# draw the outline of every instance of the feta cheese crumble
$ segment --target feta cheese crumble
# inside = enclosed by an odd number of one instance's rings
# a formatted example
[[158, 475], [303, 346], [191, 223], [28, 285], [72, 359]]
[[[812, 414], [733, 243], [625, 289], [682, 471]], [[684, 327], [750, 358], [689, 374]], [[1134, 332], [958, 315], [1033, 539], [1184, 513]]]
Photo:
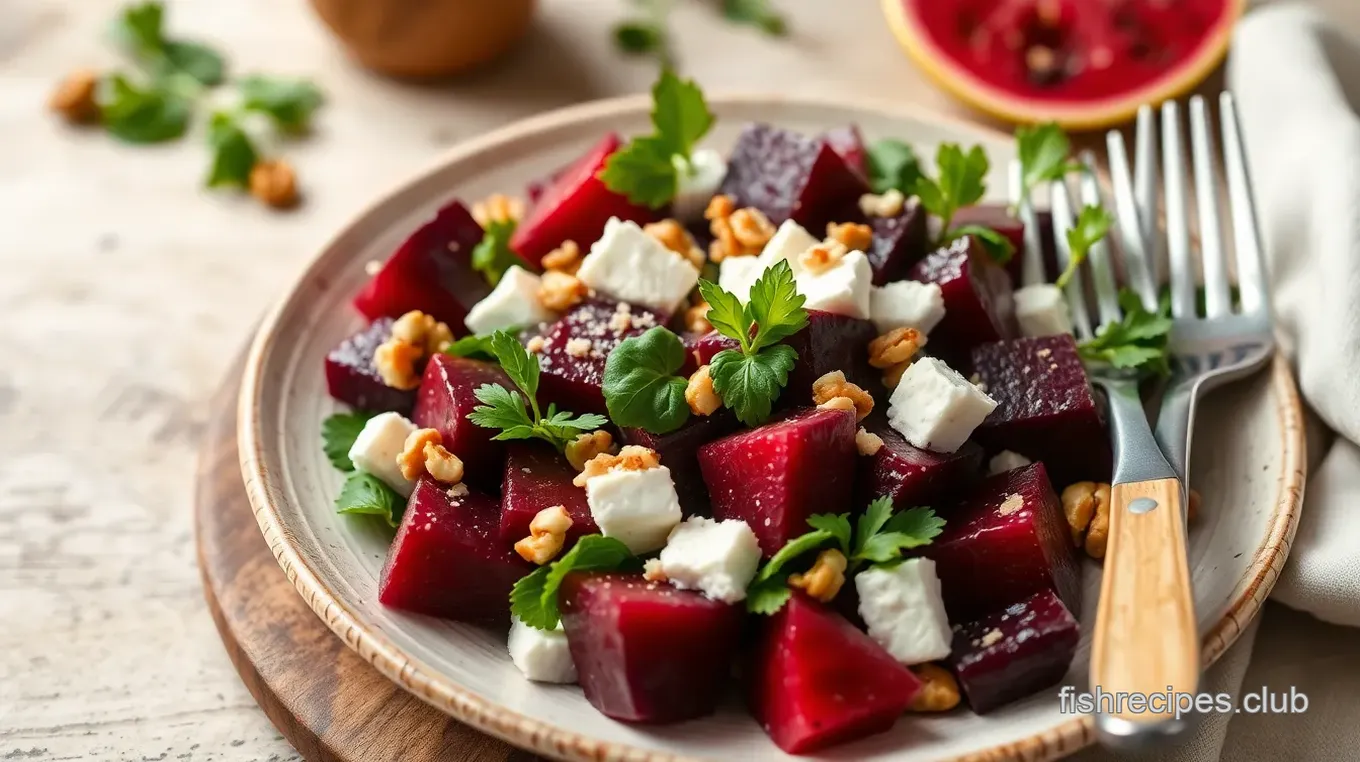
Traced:
[[688, 171], [678, 172], [677, 193], [672, 202], [673, 216], [683, 221], [692, 221], [702, 219], [703, 213], [710, 200], [717, 192], [727, 172], [727, 163], [722, 154], [712, 149], [699, 149], [691, 153]]
[[404, 450], [406, 438], [418, 428], [404, 416], [394, 412], [386, 412], [369, 419], [353, 443], [348, 454], [357, 469], [373, 475], [404, 496], [409, 497], [415, 486], [414, 481], [405, 478], [397, 461]]
[[989, 475], [993, 475], [1006, 472], [1029, 465], [1033, 462], [1025, 456], [1009, 450], [1005, 450], [992, 457], [989, 462]]
[[795, 275], [799, 273], [802, 267], [799, 261], [800, 256], [810, 248], [821, 242], [800, 225], [792, 220], [786, 220], [780, 226], [761, 252], [757, 258], [761, 263], [761, 272], [781, 260], [787, 260]]
[[847, 253], [825, 270], [814, 272], [804, 267], [797, 271], [795, 277], [797, 291], [806, 297], [804, 309], [813, 309], [861, 319], [869, 319], [871, 307], [872, 269], [867, 257], [862, 251], [855, 250]]
[[994, 400], [937, 358], [923, 357], [906, 369], [891, 396], [888, 412], [889, 424], [914, 446], [936, 452], [954, 452], [965, 443], [975, 428], [981, 424], [997, 405]]
[[534, 325], [553, 320], [556, 314], [543, 306], [538, 297], [541, 280], [539, 276], [516, 265], [507, 269], [491, 293], [473, 306], [465, 317], [464, 322], [468, 329], [475, 334], [486, 334], [502, 329]]
[[746, 587], [754, 577], [761, 557], [761, 551], [755, 534], [745, 522], [740, 520], [717, 521], [701, 517], [692, 517], [679, 524], [671, 531], [659, 558], [661, 571], [677, 588], [700, 591], [709, 598], [727, 603], [739, 602], [746, 597]]
[[903, 665], [914, 665], [947, 657], [951, 649], [952, 633], [942, 600], [941, 587], [932, 559], [912, 558], [890, 568], [872, 567], [854, 577], [859, 599], [859, 612], [867, 626], [868, 634]]
[[515, 616], [510, 630], [507, 644], [510, 657], [517, 668], [530, 680], [540, 682], [568, 684], [577, 682], [577, 672], [568, 647], [568, 642], [560, 622], [555, 630], [549, 631], [530, 627]]
[[666, 248], [660, 241], [644, 232], [636, 223], [612, 217], [606, 224], [601, 238], [593, 244], [575, 276], [587, 286], [615, 299], [673, 314], [698, 282], [699, 273], [689, 261]]
[[1063, 291], [1053, 284], [1038, 284], [1022, 287], [1014, 292], [1014, 301], [1017, 319], [1021, 333], [1024, 337], [1039, 337], [1073, 333], [1073, 327]]
[[945, 308], [941, 287], [937, 284], [903, 280], [872, 288], [870, 300], [870, 316], [880, 335], [902, 327], [910, 327], [927, 334], [945, 317]]
[[625, 470], [616, 468], [586, 480], [587, 501], [594, 519], [604, 536], [618, 538], [634, 554], [648, 553], [663, 548], [672, 529], [682, 520], [682, 513], [669, 469], [663, 466], [641, 470]]

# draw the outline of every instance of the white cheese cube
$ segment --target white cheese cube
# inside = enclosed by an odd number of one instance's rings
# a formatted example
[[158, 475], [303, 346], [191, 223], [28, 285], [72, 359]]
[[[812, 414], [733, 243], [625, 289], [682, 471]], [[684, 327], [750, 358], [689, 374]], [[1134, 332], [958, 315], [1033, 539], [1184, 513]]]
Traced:
[[787, 260], [794, 274], [797, 275], [801, 269], [799, 257], [810, 248], [820, 242], [800, 225], [792, 220], [786, 220], [780, 226], [759, 255], [762, 265], [762, 271], [782, 260]]
[[758, 256], [738, 256], [725, 258], [719, 265], [719, 273], [718, 284], [722, 289], [734, 295], [744, 304], [749, 300], [750, 289], [763, 273], [765, 268], [764, 264]]
[[689, 172], [681, 171], [678, 178], [677, 193], [672, 202], [672, 210], [675, 217], [683, 221], [693, 221], [701, 219], [708, 204], [719, 188], [727, 172], [727, 164], [721, 153], [711, 149], [702, 149], [691, 152]]
[[525, 624], [515, 616], [508, 638], [508, 652], [515, 666], [531, 681], [568, 684], [577, 682], [577, 673], [568, 646], [568, 642], [560, 622], [554, 631], [536, 629]]
[[951, 649], [952, 633], [942, 600], [941, 587], [933, 560], [913, 557], [892, 568], [872, 567], [856, 575], [855, 582], [859, 598], [859, 612], [867, 626], [868, 634], [899, 662], [907, 666], [947, 658]]
[[745, 522], [740, 520], [717, 521], [701, 517], [692, 517], [677, 525], [671, 532], [659, 558], [662, 571], [677, 588], [689, 590], [698, 590], [711, 599], [729, 603], [734, 603], [745, 599], [747, 586], [754, 577], [761, 557], [761, 551], [755, 534]]
[[903, 374], [897, 387], [893, 390], [888, 411], [889, 424], [914, 446], [936, 452], [953, 452], [963, 445], [976, 427], [981, 424], [997, 405], [994, 400], [937, 358], [923, 357], [913, 363]]
[[589, 479], [586, 484], [587, 499], [593, 518], [604, 536], [617, 538], [635, 554], [647, 553], [664, 547], [670, 532], [682, 520], [682, 513], [669, 469], [664, 466], [642, 470], [613, 470]]
[[903, 280], [872, 288], [870, 302], [871, 319], [880, 335], [902, 327], [914, 328], [923, 333], [928, 333], [945, 317], [945, 307], [940, 285], [932, 283], [922, 283], [910, 280]]
[[798, 292], [806, 297], [804, 309], [814, 309], [861, 319], [870, 318], [872, 279], [872, 269], [866, 255], [860, 251], [850, 251], [831, 267], [821, 272], [802, 270], [796, 273], [796, 285]]
[[404, 496], [409, 497], [414, 488], [414, 482], [406, 479], [402, 474], [396, 458], [403, 452], [406, 438], [418, 428], [413, 423], [398, 413], [386, 412], [369, 419], [354, 442], [348, 454], [357, 469], [373, 475]]
[[618, 300], [668, 313], [675, 312], [697, 283], [699, 272], [687, 259], [668, 249], [634, 222], [610, 218], [600, 239], [594, 243], [577, 273], [577, 277], [588, 286], [605, 295]]
[[464, 319], [467, 328], [475, 334], [487, 334], [497, 330], [531, 326], [555, 319], [556, 315], [541, 304], [538, 295], [541, 280], [539, 276], [516, 265], [507, 270], [491, 293], [472, 307]]
[[989, 462], [989, 475], [993, 475], [1006, 472], [1029, 465], [1033, 462], [1025, 456], [1009, 450], [1005, 450], [992, 457]]
[[1063, 292], [1055, 284], [1038, 284], [1022, 287], [1014, 292], [1014, 301], [1017, 319], [1021, 333], [1024, 337], [1039, 337], [1073, 333], [1073, 327]]

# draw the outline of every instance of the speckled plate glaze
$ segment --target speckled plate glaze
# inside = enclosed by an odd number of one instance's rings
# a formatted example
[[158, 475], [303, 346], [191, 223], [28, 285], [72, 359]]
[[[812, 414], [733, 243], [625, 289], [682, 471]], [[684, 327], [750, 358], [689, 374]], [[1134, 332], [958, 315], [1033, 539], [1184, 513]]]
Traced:
[[[505, 634], [385, 609], [375, 596], [389, 536], [374, 524], [335, 515], [332, 504], [342, 480], [320, 452], [320, 423], [337, 405], [327, 396], [321, 362], [327, 351], [362, 324], [348, 301], [365, 280], [364, 263], [383, 258], [428, 215], [453, 196], [473, 200], [495, 191], [516, 193], [529, 181], [566, 164], [608, 129], [632, 135], [648, 131], [648, 100], [635, 97], [588, 104], [524, 121], [459, 146], [362, 213], [330, 242], [264, 321], [248, 359], [238, 411], [242, 474], [263, 535], [298, 592], [337, 635], [393, 681], [457, 719], [530, 750], [563, 759], [651, 761], [689, 759], [785, 759], [734, 697], [713, 717], [667, 727], [632, 727], [609, 720], [593, 710], [576, 687], [544, 686], [524, 681], [505, 654]], [[1261, 606], [1283, 566], [1297, 522], [1305, 469], [1300, 405], [1287, 367], [1279, 361], [1270, 371], [1211, 396], [1201, 410], [1192, 480], [1204, 496], [1203, 514], [1194, 527], [1189, 548], [1206, 664], [1217, 659]], [[1056, 758], [1093, 742], [1090, 718], [1061, 715], [1055, 688], [983, 717], [961, 710], [939, 717], [905, 716], [892, 731], [829, 751], [823, 758], [869, 760], [1032, 760]], [[729, 148], [744, 123], [759, 120], [812, 134], [853, 121], [870, 137], [895, 136], [916, 144], [929, 156], [939, 142], [982, 143], [998, 168], [1014, 154], [1008, 136], [882, 104], [835, 103], [770, 96], [713, 97], [718, 122], [707, 144]], [[1084, 686], [1092, 618], [1100, 569], [1092, 563], [1086, 572], [1086, 633], [1067, 682]], [[990, 184], [1005, 188], [995, 170]]]

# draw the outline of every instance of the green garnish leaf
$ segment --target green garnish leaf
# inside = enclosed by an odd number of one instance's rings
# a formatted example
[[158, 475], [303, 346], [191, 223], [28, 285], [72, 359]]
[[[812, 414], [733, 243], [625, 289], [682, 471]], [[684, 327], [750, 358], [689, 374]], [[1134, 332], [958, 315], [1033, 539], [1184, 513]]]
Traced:
[[868, 539], [879, 533], [892, 516], [893, 510], [892, 500], [887, 494], [872, 500], [856, 523], [853, 547], [856, 552], [865, 545]]
[[[753, 580], [755, 584], [772, 579], [784, 572], [787, 565], [799, 558], [813, 551], [818, 550], [833, 542], [840, 542], [836, 533], [822, 529], [817, 529], [794, 538], [790, 540], [766, 562]], [[848, 523], [848, 513], [845, 517]]]
[[849, 556], [852, 537], [852, 532], [848, 514], [819, 514], [808, 517], [808, 524], [815, 529], [828, 532], [835, 538], [843, 553]]
[[212, 48], [196, 42], [176, 41], [165, 42], [163, 53], [170, 69], [186, 74], [206, 86], [213, 86], [223, 83], [226, 73], [226, 62], [222, 55]]
[[335, 504], [338, 513], [382, 516], [390, 526], [397, 527], [400, 523], [407, 502], [400, 494], [376, 477], [368, 473], [356, 471], [350, 474], [344, 484]]
[[202, 85], [213, 86], [220, 84], [225, 78], [226, 65], [223, 56], [215, 50], [200, 43], [166, 38], [164, 30], [164, 8], [161, 2], [146, 2], [127, 6], [114, 22], [114, 36], [133, 58], [146, 65], [157, 75], [162, 76], [178, 72], [189, 76]]
[[596, 414], [574, 415], [550, 405], [545, 417], [536, 400], [540, 371], [538, 360], [507, 331], [501, 330], [491, 334], [489, 347], [506, 374], [522, 394], [497, 384], [485, 384], [474, 390], [474, 396], [483, 404], [475, 407], [467, 419], [480, 427], [500, 430], [492, 439], [500, 441], [538, 438], [551, 444], [560, 451], [573, 439], [581, 433], [594, 430], [608, 423], [607, 417]]
[[775, 400], [787, 383], [787, 379], [796, 362], [797, 352], [787, 345], [777, 345], [755, 354], [745, 355], [733, 350], [722, 350], [710, 360], [710, 373], [715, 389], [725, 406], [733, 410], [739, 420], [750, 427], [760, 426], [769, 416]]
[[123, 75], [115, 73], [105, 78], [100, 84], [98, 99], [104, 127], [109, 133], [126, 142], [139, 144], [163, 142], [179, 138], [186, 132], [192, 110], [190, 101], [168, 90], [138, 85]]
[[517, 221], [513, 219], [489, 221], [482, 239], [474, 248], [471, 254], [471, 266], [482, 274], [489, 284], [495, 286], [510, 267], [519, 266], [528, 269], [529, 265], [512, 250], [509, 244], [517, 226]]
[[1081, 211], [1073, 227], [1067, 231], [1066, 237], [1069, 250], [1069, 261], [1066, 268], [1056, 281], [1056, 286], [1064, 289], [1086, 258], [1091, 247], [1106, 236], [1113, 222], [1113, 217], [1101, 206], [1087, 205]]
[[820, 514], [809, 517], [808, 524], [814, 527], [812, 531], [791, 539], [764, 564], [748, 586], [746, 604], [749, 613], [768, 615], [776, 613], [787, 601], [791, 594], [786, 583], [791, 571], [785, 567], [809, 554], [832, 544], [839, 546], [844, 551], [850, 540], [849, 514]]
[[633, 203], [646, 205], [652, 208], [660, 208], [673, 199], [677, 191], [678, 175], [665, 141], [657, 136], [636, 137], [625, 147], [617, 151], [609, 157], [599, 177], [611, 190], [626, 194]]
[[881, 139], [868, 146], [865, 156], [871, 187], [874, 193], [881, 194], [891, 189], [895, 189], [905, 194], [913, 193], [916, 182], [922, 176], [919, 160], [913, 147], [905, 142], [894, 139]]
[[637, 55], [659, 54], [666, 49], [666, 30], [655, 22], [644, 20], [632, 20], [617, 24], [613, 29], [613, 36], [617, 47], [625, 53]]
[[1095, 337], [1079, 343], [1078, 352], [1083, 361], [1134, 371], [1140, 375], [1164, 376], [1170, 373], [1166, 347], [1173, 324], [1168, 298], [1161, 299], [1156, 313], [1147, 311], [1136, 293], [1124, 288], [1118, 296], [1123, 313], [1122, 321], [1102, 326]]
[[268, 115], [279, 129], [288, 132], [302, 132], [308, 128], [313, 114], [324, 102], [324, 97], [318, 87], [305, 79], [253, 75], [243, 78], [239, 83], [243, 109]]
[[573, 571], [613, 571], [632, 564], [636, 559], [619, 539], [597, 535], [588, 535], [580, 538], [574, 547], [552, 564], [540, 568], [522, 578], [513, 586], [510, 596], [512, 614], [531, 627], [544, 630], [554, 630], [560, 620], [558, 593], [567, 574]]
[[692, 149], [712, 126], [714, 118], [705, 101], [701, 90], [693, 81], [680, 79], [668, 68], [664, 68], [652, 89], [653, 109], [651, 114], [654, 130], [651, 135], [635, 138], [608, 158], [599, 176], [610, 190], [625, 195], [634, 203], [660, 208], [675, 197], [681, 171], [688, 171]]
[[760, 583], [752, 584], [746, 591], [746, 607], [748, 612], [757, 615], [772, 615], [778, 612], [790, 599], [792, 592], [787, 584], [787, 573]]
[[786, 260], [781, 260], [764, 272], [751, 287], [746, 313], [756, 326], [756, 334], [751, 343], [752, 351], [758, 352], [779, 342], [803, 329], [808, 323], [807, 311], [802, 308], [807, 299], [797, 291], [795, 280], [791, 267]]
[[339, 470], [343, 472], [355, 471], [355, 467], [348, 454], [358, 436], [366, 424], [376, 414], [363, 411], [356, 411], [348, 413], [334, 413], [323, 421], [321, 434], [323, 442], [323, 450], [330, 462]]
[[970, 224], [953, 228], [946, 237], [950, 241], [965, 236], [971, 236], [977, 239], [995, 262], [1003, 265], [1009, 262], [1015, 252], [1015, 248], [1011, 240], [994, 229], [980, 225]]
[[678, 336], [661, 326], [655, 326], [642, 334], [623, 340], [607, 358], [604, 372], [602, 389], [610, 417], [616, 425], [624, 427], [639, 427], [656, 434], [663, 434], [679, 428], [689, 417], [690, 410], [685, 398], [687, 379], [676, 374], [685, 363], [686, 353], [684, 345]]
[[212, 163], [206, 182], [207, 187], [229, 186], [248, 187], [250, 173], [258, 159], [258, 154], [249, 136], [229, 113], [216, 113], [211, 119], [208, 133], [209, 143], [212, 150]]
[[783, 36], [787, 34], [787, 25], [783, 16], [772, 9], [768, 0], [724, 0], [722, 9], [724, 17], [733, 22], [754, 26], [770, 36]]
[[652, 90], [653, 106], [651, 117], [656, 136], [669, 150], [671, 155], [683, 157], [687, 161], [695, 145], [708, 133], [714, 122], [714, 116], [708, 108], [702, 91], [694, 81], [681, 79], [668, 69], [664, 69]]
[[753, 319], [738, 297], [720, 287], [716, 282], [701, 278], [697, 285], [701, 295], [710, 307], [705, 319], [722, 335], [737, 341], [743, 353], [751, 351], [751, 330]]
[[[450, 343], [443, 348], [443, 353], [451, 356], [495, 362], [497, 359], [492, 344], [492, 338], [494, 334], [481, 334], [462, 337]], [[511, 334], [516, 333], [518, 329], [507, 329]]]
[[855, 560], [878, 564], [895, 562], [901, 558], [902, 551], [927, 545], [942, 532], [945, 521], [937, 517], [931, 508], [918, 507], [896, 514], [876, 533], [868, 537], [853, 555]]
[[1084, 168], [1080, 163], [1070, 159], [1070, 141], [1062, 129], [1054, 122], [1018, 127], [1016, 131], [1017, 152], [1021, 167], [1021, 198], [1028, 198], [1034, 189], [1042, 183], [1060, 180], [1072, 171], [1080, 171]]
[[162, 2], [146, 2], [126, 6], [115, 20], [113, 30], [115, 38], [135, 56], [142, 57], [162, 50], [165, 43], [163, 34], [164, 8]]
[[923, 173], [913, 186], [913, 194], [919, 197], [922, 205], [927, 211], [940, 219], [942, 231], [950, 231], [954, 215], [959, 209], [977, 204], [986, 192], [985, 180], [990, 167], [988, 156], [981, 146], [974, 146], [966, 152], [957, 144], [947, 143], [939, 145], [936, 156], [937, 178], [933, 179]]

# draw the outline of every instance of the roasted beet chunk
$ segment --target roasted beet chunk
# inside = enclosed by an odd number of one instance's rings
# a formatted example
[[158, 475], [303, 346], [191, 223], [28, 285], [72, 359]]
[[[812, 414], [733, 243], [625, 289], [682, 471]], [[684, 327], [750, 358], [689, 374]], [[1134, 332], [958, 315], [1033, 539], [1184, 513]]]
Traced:
[[509, 622], [509, 592], [516, 581], [536, 568], [500, 541], [497, 530], [499, 506], [494, 498], [472, 490], [454, 498], [447, 487], [426, 476], [417, 481], [379, 581], [379, 600], [386, 605], [419, 613], [480, 624], [499, 624]]
[[973, 366], [989, 394], [999, 405], [973, 435], [991, 452], [1010, 450], [1045, 464], [1057, 490], [1079, 480], [1109, 481], [1112, 471], [1112, 454], [1101, 409], [1070, 335], [1017, 339], [981, 345], [972, 351]]
[[750, 665], [749, 697], [752, 713], [778, 747], [791, 754], [806, 753], [888, 730], [905, 710], [920, 688], [919, 680], [876, 643], [829, 608], [797, 592], [782, 609], [762, 624], [758, 643]]
[[[563, 316], [545, 335], [545, 342], [539, 357], [541, 371], [539, 397], [542, 404], [555, 403], [561, 408], [578, 414], [592, 412], [603, 414], [607, 412], [602, 390], [602, 380], [607, 356], [625, 339], [641, 334], [652, 326], [664, 324], [665, 317], [647, 309], [603, 299], [594, 299], [579, 304]], [[694, 367], [686, 367], [681, 373], [691, 373]]]
[[483, 237], [483, 231], [460, 201], [446, 206], [405, 241], [354, 299], [355, 308], [370, 318], [397, 317], [411, 310], [422, 311], [448, 324], [455, 334], [467, 333], [463, 320], [468, 310], [491, 292], [488, 284], [471, 266], [471, 252]]
[[873, 242], [867, 254], [873, 271], [873, 283], [880, 286], [891, 281], [903, 279], [912, 267], [927, 255], [927, 215], [916, 199], [908, 200], [899, 214], [891, 217], [874, 217], [869, 221], [873, 231]]
[[861, 508], [880, 496], [890, 496], [897, 511], [917, 506], [936, 505], [938, 500], [955, 496], [979, 479], [983, 451], [976, 443], [968, 442], [955, 453], [936, 453], [914, 447], [887, 424], [885, 416], [877, 412], [864, 421], [865, 428], [883, 439], [883, 446], [872, 456], [861, 456], [858, 460], [857, 496], [856, 505]]
[[685, 516], [710, 514], [708, 490], [701, 473], [698, 457], [698, 448], [738, 429], [738, 422], [730, 411], [722, 410], [710, 416], [691, 416], [678, 430], [659, 435], [637, 428], [622, 428], [621, 437], [623, 444], [644, 446], [657, 452], [663, 465], [669, 469]]
[[474, 408], [482, 404], [473, 396], [476, 389], [485, 384], [500, 385], [513, 390], [514, 386], [496, 364], [438, 354], [429, 362], [422, 381], [412, 419], [418, 427], [436, 429], [441, 434], [443, 446], [463, 461], [468, 479], [494, 490], [498, 486], [504, 455], [503, 443], [491, 440], [498, 431], [481, 427], [467, 419]]
[[568, 550], [581, 536], [600, 533], [587, 503], [585, 490], [572, 484], [577, 472], [552, 446], [541, 442], [512, 442], [507, 445], [507, 454], [502, 485], [500, 538], [509, 545], [529, 536], [529, 526], [539, 511], [557, 505], [563, 506], [572, 520], [562, 552]]
[[1008, 206], [1003, 204], [984, 204], [960, 209], [956, 214], [952, 222], [955, 227], [968, 224], [977, 225], [993, 229], [1006, 238], [1011, 244], [1015, 254], [1004, 266], [1014, 285], [1021, 284], [1025, 227], [1022, 221], [1011, 214]]
[[1014, 308], [1010, 278], [1002, 268], [995, 264], [973, 237], [964, 237], [929, 255], [910, 270], [910, 278], [922, 282], [938, 284], [942, 289], [946, 312], [944, 319], [930, 334], [929, 350], [957, 367], [964, 365], [971, 348], [979, 344], [1013, 337], [1016, 333]]
[[854, 439], [857, 426], [853, 412], [807, 408], [796, 410], [758, 428], [736, 433], [699, 447], [699, 463], [709, 491], [714, 518], [745, 520], [758, 537], [764, 555], [769, 558], [791, 538], [809, 531], [806, 518], [817, 513], [840, 513], [850, 510], [857, 454]]
[[548, 185], [540, 189], [538, 198], [519, 225], [511, 241], [511, 248], [535, 266], [544, 256], [567, 240], [573, 240], [584, 249], [599, 238], [609, 217], [644, 223], [657, 218], [652, 210], [632, 204], [624, 197], [609, 190], [598, 176], [607, 158], [620, 147], [618, 134], [610, 133], [603, 138], [573, 165], [555, 174]]
[[617, 720], [644, 723], [675, 722], [711, 714], [728, 680], [744, 614], [743, 606], [714, 601], [697, 592], [679, 590], [668, 584], [647, 582], [639, 574], [586, 574], [575, 572], [566, 577], [559, 594], [562, 620], [581, 686], [588, 701], [603, 714]]
[[826, 131], [823, 136], [825, 140], [845, 161], [848, 166], [867, 177], [866, 154], [866, 146], [862, 135], [857, 125], [853, 124]]
[[1070, 665], [1080, 638], [1079, 624], [1072, 614], [1051, 590], [1044, 590], [1031, 597], [956, 628], [948, 662], [973, 710], [981, 714], [1054, 685], [1061, 681]]
[[857, 206], [859, 197], [869, 190], [864, 178], [824, 139], [811, 139], [794, 132], [761, 124], [751, 124], [743, 131], [729, 160], [728, 172], [718, 192], [731, 196], [739, 207], [753, 206], [765, 213], [776, 226], [789, 218], [818, 235], [828, 223], [862, 218]]
[[936, 560], [950, 621], [966, 621], [1016, 602], [1051, 586], [1074, 612], [1080, 608], [1080, 577], [1069, 529], [1042, 463], [1036, 463], [988, 478], [950, 512], [943, 532], [922, 554]]
[[325, 366], [326, 379], [330, 396], [357, 409], [373, 412], [397, 412], [408, 415], [415, 404], [416, 390], [397, 389], [386, 385], [374, 364], [374, 355], [378, 347], [391, 336], [392, 318], [380, 318], [364, 329], [345, 340], [327, 355]]

